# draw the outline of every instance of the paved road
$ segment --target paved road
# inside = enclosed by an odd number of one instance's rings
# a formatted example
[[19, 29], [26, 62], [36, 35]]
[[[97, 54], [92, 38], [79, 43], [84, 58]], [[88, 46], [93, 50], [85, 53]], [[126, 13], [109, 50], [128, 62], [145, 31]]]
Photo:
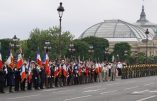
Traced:
[[80, 85], [64, 87], [60, 88], [47, 89], [35, 91], [36, 90], [31, 91], [21, 92], [16, 93], [12, 93], [0, 94], [0, 101], [157, 101], [157, 77], [153, 76], [155, 77], [149, 77], [130, 79], [124, 80], [118, 79], [115, 81], [105, 82], [89, 84]]

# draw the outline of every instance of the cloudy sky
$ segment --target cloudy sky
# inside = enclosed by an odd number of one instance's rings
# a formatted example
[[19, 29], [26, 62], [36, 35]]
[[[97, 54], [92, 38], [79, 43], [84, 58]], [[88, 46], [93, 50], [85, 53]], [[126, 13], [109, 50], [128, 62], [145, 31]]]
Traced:
[[[137, 22], [135, 21], [139, 19], [139, 15], [141, 11], [142, 1], [144, 0], [0, 0], [0, 39], [5, 38], [11, 38], [16, 34], [19, 38], [23, 39], [27, 39], [31, 30], [35, 28], [46, 29], [53, 26], [58, 26], [59, 24], [58, 12], [56, 10], [59, 5], [59, 2], [63, 2], [63, 5], [65, 9], [62, 22], [63, 27], [63, 31], [69, 31], [73, 34], [74, 34], [76, 38], [86, 29], [94, 24], [101, 22], [104, 20], [119, 19], [132, 23]], [[157, 23], [157, 0], [145, 0], [144, 4], [145, 6], [145, 11], [147, 15], [147, 19], [153, 23]]]

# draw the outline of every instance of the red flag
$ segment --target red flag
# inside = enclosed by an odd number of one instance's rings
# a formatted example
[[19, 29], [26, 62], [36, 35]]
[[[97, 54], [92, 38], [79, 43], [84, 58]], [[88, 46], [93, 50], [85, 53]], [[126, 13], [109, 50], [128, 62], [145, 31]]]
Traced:
[[50, 75], [49, 60], [49, 58], [47, 52], [44, 57], [45, 70], [46, 75]]
[[22, 68], [23, 62], [23, 61], [21, 53], [20, 54], [19, 52], [18, 57], [16, 68], [19, 69], [21, 66]]

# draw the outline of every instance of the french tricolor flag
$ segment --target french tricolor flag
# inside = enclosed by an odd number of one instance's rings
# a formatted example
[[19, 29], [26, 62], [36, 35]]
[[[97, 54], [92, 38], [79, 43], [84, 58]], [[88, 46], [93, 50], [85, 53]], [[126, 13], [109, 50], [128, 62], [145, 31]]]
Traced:
[[21, 69], [21, 74], [20, 72], [21, 76], [21, 80], [23, 81], [26, 77], [26, 70], [25, 72], [26, 68], [27, 67], [22, 66]]
[[23, 60], [21, 52], [19, 52], [17, 62], [16, 68], [19, 69], [21, 66], [22, 68], [23, 62]]
[[42, 67], [42, 63], [39, 50], [38, 49], [36, 60], [37, 64], [41, 67], [40, 68]]
[[48, 53], [46, 53], [44, 57], [43, 62], [45, 65], [45, 71], [46, 75], [50, 75], [49, 60]]
[[12, 69], [14, 68], [14, 58], [10, 49], [10, 55], [5, 63]]
[[63, 68], [63, 74], [66, 78], [67, 76], [67, 67], [64, 63]]

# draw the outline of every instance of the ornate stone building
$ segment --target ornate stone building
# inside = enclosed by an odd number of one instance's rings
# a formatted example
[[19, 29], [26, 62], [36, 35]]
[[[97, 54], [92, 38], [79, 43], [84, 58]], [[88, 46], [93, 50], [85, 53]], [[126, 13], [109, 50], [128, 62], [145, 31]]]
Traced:
[[[132, 47], [132, 52], [134, 55], [134, 52], [141, 52], [146, 53], [146, 46], [147, 48], [147, 55], [150, 56], [157, 56], [157, 25], [152, 23], [146, 19], [146, 15], [144, 7], [144, 5], [143, 4], [142, 9], [140, 16], [140, 19], [134, 24], [129, 23], [121, 20], [106, 20], [102, 22], [96, 24], [90, 27], [83, 32], [80, 37], [81, 38], [92, 36], [94, 36], [104, 38], [108, 40], [110, 45], [109, 47], [110, 51], [112, 51], [115, 44], [121, 42], [128, 42]], [[148, 29], [149, 33], [147, 37], [146, 33], [146, 29]], [[148, 38], [148, 41], [145, 40]]]

